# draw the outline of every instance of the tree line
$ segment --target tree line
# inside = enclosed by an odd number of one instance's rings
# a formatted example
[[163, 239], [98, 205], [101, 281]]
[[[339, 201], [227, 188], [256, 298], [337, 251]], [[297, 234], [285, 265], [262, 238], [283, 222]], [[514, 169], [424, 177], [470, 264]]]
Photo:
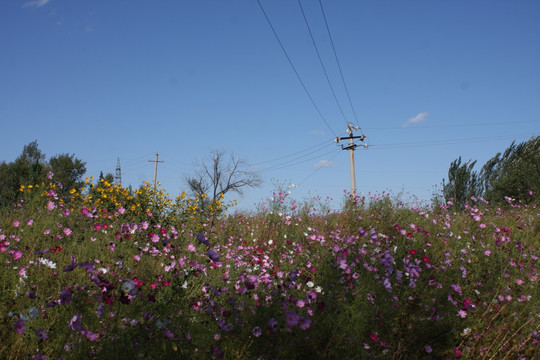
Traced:
[[[482, 198], [494, 204], [503, 204], [509, 198], [526, 203], [537, 203], [540, 198], [540, 136], [535, 136], [527, 141], [517, 144], [513, 142], [503, 153], [498, 153], [484, 164], [480, 170], [475, 170], [476, 160], [469, 160], [465, 162], [459, 157], [451, 163], [448, 172], [448, 178], [443, 180], [442, 188], [445, 201], [451, 201], [460, 209], [473, 197]], [[77, 189], [84, 185], [83, 177], [86, 171], [86, 162], [68, 153], [59, 154], [51, 157], [47, 160], [45, 155], [39, 148], [36, 140], [24, 146], [22, 153], [12, 162], [1, 161], [0, 166], [0, 209], [15, 204], [21, 197], [20, 186], [34, 185], [49, 181], [46, 176], [52, 171], [56, 183], [61, 184], [58, 195], [67, 198], [71, 189]], [[195, 167], [193, 175], [187, 176], [184, 180], [190, 194], [200, 200], [200, 206], [204, 209], [230, 191], [241, 195], [245, 187], [258, 187], [261, 183], [261, 179], [255, 172], [251, 171], [246, 163], [232, 154], [228, 157], [224, 150], [213, 150], [208, 158], [198, 163]], [[112, 184], [114, 179], [114, 175], [101, 173], [100, 179], [104, 178]]]
[[[14, 205], [21, 197], [21, 186], [33, 186], [49, 182], [48, 175], [51, 171], [54, 175], [54, 180], [59, 186], [58, 195], [64, 198], [69, 198], [71, 189], [80, 189], [84, 184], [83, 177], [86, 171], [86, 162], [76, 158], [74, 154], [62, 154], [56, 155], [47, 160], [45, 155], [39, 148], [36, 140], [24, 146], [22, 153], [12, 162], [1, 161], [0, 166], [0, 209]], [[187, 176], [184, 180], [190, 196], [199, 200], [199, 207], [204, 211], [229, 192], [235, 192], [241, 195], [246, 187], [258, 187], [261, 183], [261, 179], [255, 172], [251, 171], [245, 161], [224, 150], [212, 150], [209, 157], [200, 161], [194, 166], [193, 175]], [[101, 171], [98, 181], [98, 187], [102, 179], [110, 184], [114, 184], [114, 176], [108, 172], [105, 176]]]
[[507, 202], [508, 198], [525, 203], [537, 203], [540, 198], [540, 136], [533, 136], [527, 141], [518, 144], [514, 142], [502, 153], [498, 153], [484, 164], [480, 170], [474, 170], [477, 160], [462, 161], [461, 156], [450, 164], [447, 181], [443, 180], [443, 193], [446, 201], [452, 201], [455, 206], [462, 207], [473, 197], [482, 198], [493, 204], [499, 205]]
[[36, 140], [24, 146], [22, 153], [12, 162], [1, 161], [0, 166], [0, 208], [13, 205], [21, 198], [20, 186], [38, 185], [43, 182], [48, 182], [47, 176], [50, 172], [54, 173], [54, 180], [63, 186], [58, 189], [58, 196], [67, 197], [70, 189], [78, 188], [83, 184], [82, 177], [86, 171], [86, 163], [80, 159], [76, 158], [74, 154], [70, 154], [66, 153], [53, 156], [46, 160], [46, 156], [39, 148]]

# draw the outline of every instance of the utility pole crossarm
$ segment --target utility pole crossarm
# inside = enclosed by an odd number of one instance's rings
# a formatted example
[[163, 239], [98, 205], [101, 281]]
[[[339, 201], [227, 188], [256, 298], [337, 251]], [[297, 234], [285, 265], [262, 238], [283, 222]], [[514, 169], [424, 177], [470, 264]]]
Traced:
[[[343, 137], [339, 137], [339, 136], [335, 138], [335, 142], [338, 143], [342, 140], [349, 140], [348, 145], [341, 145], [342, 150], [350, 150], [350, 168], [351, 186], [351, 190], [352, 194], [356, 194], [355, 177], [354, 152], [355, 148], [360, 145], [354, 143], [354, 139], [358, 139], [363, 142], [367, 135], [363, 134], [358, 136], [354, 136], [353, 133], [354, 130], [359, 130], [358, 126], [355, 128], [349, 121], [348, 125], [347, 132], [350, 136]], [[366, 143], [363, 147], [367, 147]]]

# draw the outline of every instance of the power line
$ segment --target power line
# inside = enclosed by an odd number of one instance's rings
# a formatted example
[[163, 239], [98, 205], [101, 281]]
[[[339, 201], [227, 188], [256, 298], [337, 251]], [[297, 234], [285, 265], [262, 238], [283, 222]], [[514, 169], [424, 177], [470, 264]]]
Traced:
[[[323, 167], [318, 167], [317, 169], [310, 174], [300, 182], [296, 185], [300, 185], [302, 184], [316, 173]], [[331, 157], [327, 160], [329, 162], [337, 156], [340, 152], [339, 151], [335, 151], [337, 152]]]
[[302, 87], [313, 105], [321, 118], [324, 122], [330, 131], [336, 136], [335, 132], [332, 129], [321, 112], [307, 88], [301, 78], [292, 61], [286, 51], [279, 37], [263, 7], [260, 1], [261, 0], [257, 0], [258, 4], [270, 27], [284, 54], [302, 86]]
[[416, 129], [442, 128], [463, 127], [476, 127], [485, 126], [508, 125], [522, 124], [533, 123], [539, 123], [540, 120], [532, 120], [530, 121], [520, 121], [502, 122], [482, 123], [452, 124], [442, 125], [420, 126], [411, 126], [405, 127], [401, 126], [389, 127], [370, 127], [364, 129], [373, 130], [393, 130]]
[[319, 157], [327, 155], [337, 150], [335, 148], [334, 150], [315, 156], [307, 159], [295, 162], [294, 161], [300, 159], [293, 159], [289, 161], [279, 165], [277, 165], [261, 170], [261, 172], [267, 172], [272, 171], [279, 170], [293, 166], [294, 166], [319, 158]]
[[335, 47], [333, 40], [326, 17], [324, 9], [321, 0], [319, 0], [319, 2], [321, 10], [327, 31], [332, 47], [333, 51], [339, 71], [342, 81], [345, 90], [348, 98], [349, 103], [356, 121], [357, 125], [360, 126], [358, 122], [358, 118], [351, 99], [350, 95], [342, 70]]
[[305, 13], [303, 8], [301, 4], [301, 0], [297, 0], [303, 17], [315, 50], [320, 64], [322, 68], [329, 86], [333, 95], [333, 97], [345, 122], [348, 122], [342, 108], [338, 100], [334, 89], [329, 78], [326, 68], [323, 62], [319, 51], [314, 38]]
[[415, 142], [403, 143], [395, 143], [376, 145], [369, 145], [370, 148], [379, 149], [389, 149], [402, 148], [415, 147], [434, 146], [438, 146], [460, 144], [466, 143], [487, 142], [504, 140], [513, 139], [524, 137], [530, 137], [530, 134], [515, 134], [513, 135], [508, 135], [496, 137], [484, 137], [474, 138], [454, 139], [438, 141]]
[[273, 162], [291, 157], [305, 152], [315, 148], [320, 148], [325, 147], [329, 145], [329, 141], [325, 141], [323, 142], [303, 150], [279, 157], [269, 160], [268, 160], [253, 164], [251, 165], [255, 165], [255, 166]]

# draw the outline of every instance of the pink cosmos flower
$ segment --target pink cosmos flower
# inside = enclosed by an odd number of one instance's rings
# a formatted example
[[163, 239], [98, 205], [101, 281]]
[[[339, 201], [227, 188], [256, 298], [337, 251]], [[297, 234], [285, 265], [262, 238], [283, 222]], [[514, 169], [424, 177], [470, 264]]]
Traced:
[[13, 259], [16, 260], [17, 260], [22, 257], [22, 253], [19, 249], [18, 251], [15, 251], [12, 256], [13, 256]]

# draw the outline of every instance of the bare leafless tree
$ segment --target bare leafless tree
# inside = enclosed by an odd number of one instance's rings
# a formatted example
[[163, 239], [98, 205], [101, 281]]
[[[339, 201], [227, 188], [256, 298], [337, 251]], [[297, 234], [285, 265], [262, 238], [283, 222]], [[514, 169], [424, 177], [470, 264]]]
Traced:
[[[250, 170], [247, 163], [243, 160], [237, 157], [232, 153], [228, 154], [225, 150], [212, 150], [207, 158], [199, 162], [194, 175], [186, 177], [186, 183], [192, 195], [199, 197], [201, 207], [205, 208], [209, 203], [214, 202], [224, 195], [229, 192], [235, 192], [240, 195], [243, 195], [245, 188], [254, 188], [260, 186], [262, 181], [259, 175], [255, 172]], [[202, 194], [206, 194], [207, 198], [205, 200]]]

